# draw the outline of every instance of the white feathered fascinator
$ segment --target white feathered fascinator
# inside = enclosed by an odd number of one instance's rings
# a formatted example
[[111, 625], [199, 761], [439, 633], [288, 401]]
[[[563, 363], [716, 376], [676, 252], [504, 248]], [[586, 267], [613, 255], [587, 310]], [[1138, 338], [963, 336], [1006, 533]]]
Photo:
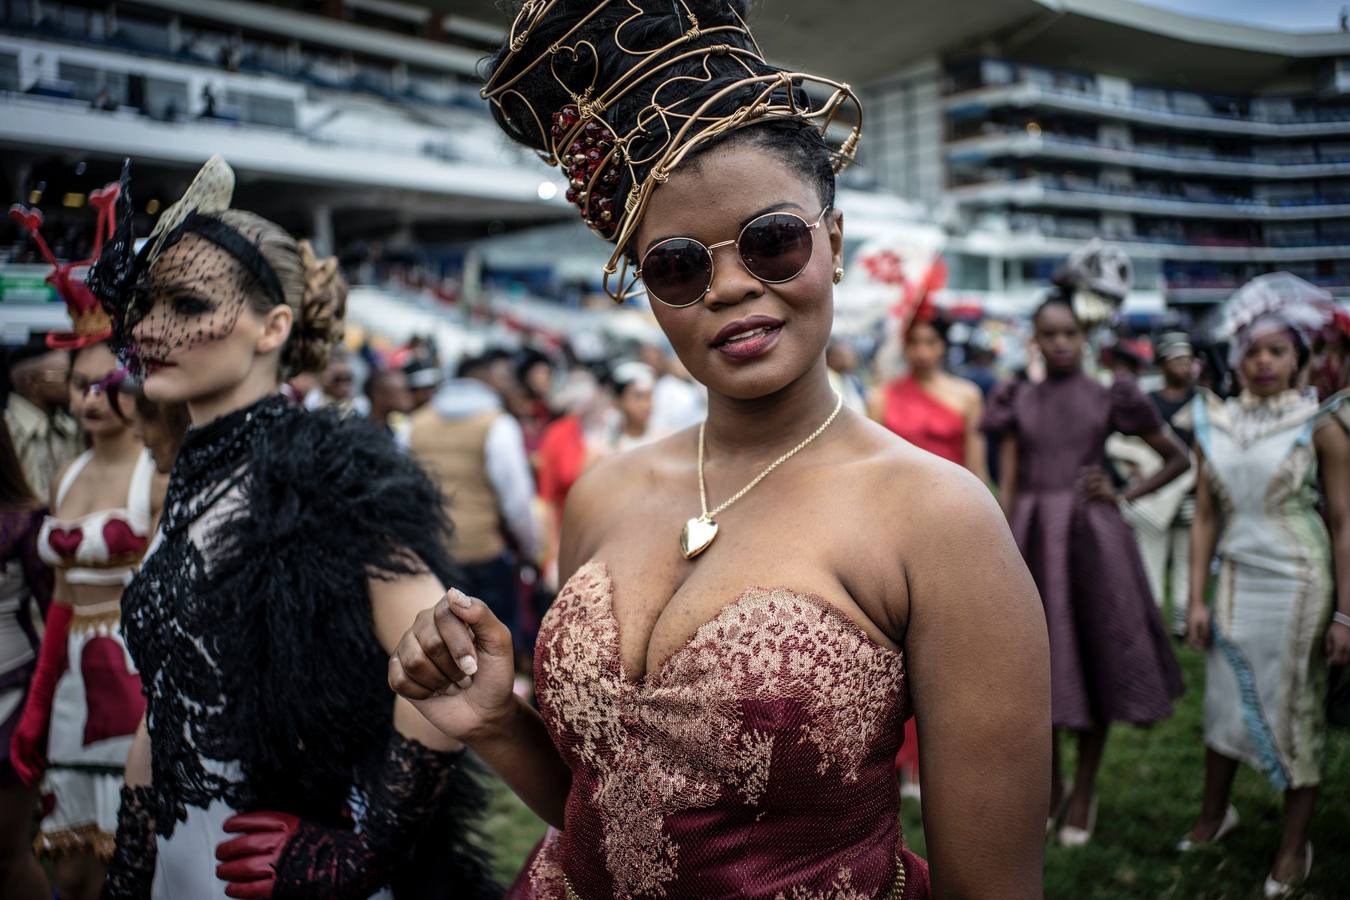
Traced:
[[1336, 308], [1334, 300], [1327, 291], [1287, 272], [1278, 272], [1254, 278], [1238, 290], [1225, 304], [1223, 322], [1215, 336], [1230, 343], [1229, 364], [1236, 368], [1254, 339], [1276, 330], [1289, 329], [1294, 331], [1306, 346], [1310, 346], [1316, 333], [1334, 319]]

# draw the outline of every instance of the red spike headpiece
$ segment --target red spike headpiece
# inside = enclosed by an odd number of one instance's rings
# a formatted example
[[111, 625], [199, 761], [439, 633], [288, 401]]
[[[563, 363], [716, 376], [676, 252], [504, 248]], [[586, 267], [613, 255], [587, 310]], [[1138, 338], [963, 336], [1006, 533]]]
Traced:
[[94, 248], [90, 258], [63, 264], [58, 261], [40, 232], [44, 219], [40, 210], [16, 204], [9, 209], [9, 216], [30, 233], [44, 258], [54, 269], [46, 278], [65, 303], [72, 322], [72, 332], [47, 334], [47, 345], [54, 349], [77, 349], [108, 340], [112, 333], [111, 320], [101, 304], [85, 283], [84, 272], [99, 255], [104, 239], [111, 235], [114, 227], [113, 207], [120, 193], [120, 184], [113, 182], [89, 195], [90, 202], [98, 211]]

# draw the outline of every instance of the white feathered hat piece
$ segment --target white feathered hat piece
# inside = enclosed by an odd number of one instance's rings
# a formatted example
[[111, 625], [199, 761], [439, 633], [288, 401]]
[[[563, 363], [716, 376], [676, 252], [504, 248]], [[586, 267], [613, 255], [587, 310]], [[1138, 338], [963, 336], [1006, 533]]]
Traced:
[[1216, 336], [1231, 343], [1229, 363], [1236, 368], [1253, 339], [1279, 329], [1292, 329], [1306, 345], [1310, 346], [1315, 333], [1333, 319], [1335, 312], [1335, 301], [1329, 292], [1288, 272], [1277, 272], [1255, 278], [1238, 290], [1225, 304], [1223, 322]]

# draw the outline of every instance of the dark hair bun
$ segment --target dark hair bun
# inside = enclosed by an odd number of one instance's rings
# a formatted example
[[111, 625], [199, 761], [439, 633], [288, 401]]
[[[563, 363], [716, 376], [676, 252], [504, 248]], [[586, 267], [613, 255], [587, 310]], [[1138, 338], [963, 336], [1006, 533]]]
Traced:
[[303, 288], [292, 333], [283, 352], [282, 366], [289, 373], [320, 371], [328, 365], [333, 348], [343, 336], [347, 285], [334, 257], [318, 258], [308, 240], [297, 242], [303, 270]]

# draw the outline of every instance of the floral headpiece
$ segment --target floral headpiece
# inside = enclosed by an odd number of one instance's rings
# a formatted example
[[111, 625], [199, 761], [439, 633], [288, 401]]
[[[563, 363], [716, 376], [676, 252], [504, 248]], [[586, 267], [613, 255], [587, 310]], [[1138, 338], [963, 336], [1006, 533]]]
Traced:
[[1217, 336], [1221, 339], [1231, 341], [1229, 362], [1235, 369], [1240, 363], [1252, 341], [1275, 330], [1286, 329], [1294, 332], [1305, 345], [1311, 347], [1313, 338], [1319, 330], [1335, 320], [1337, 309], [1334, 299], [1328, 292], [1288, 272], [1276, 272], [1252, 279], [1236, 292], [1224, 305], [1224, 319]]

